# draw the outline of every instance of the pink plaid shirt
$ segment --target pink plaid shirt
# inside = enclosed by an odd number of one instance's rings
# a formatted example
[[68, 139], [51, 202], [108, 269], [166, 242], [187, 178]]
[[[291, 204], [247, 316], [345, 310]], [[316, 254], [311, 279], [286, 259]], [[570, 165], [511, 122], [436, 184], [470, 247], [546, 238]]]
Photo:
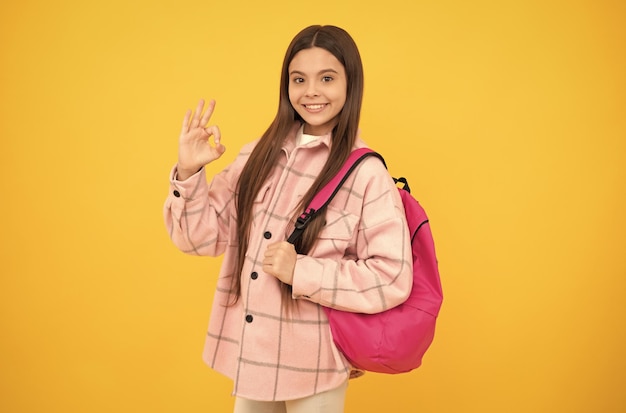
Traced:
[[[359, 165], [328, 207], [325, 225], [314, 248], [307, 256], [298, 255], [293, 281], [293, 304], [291, 313], [284, 315], [278, 279], [261, 271], [265, 245], [286, 239], [293, 229], [292, 217], [296, 205], [317, 176], [328, 156], [330, 135], [296, 148], [295, 139], [298, 126], [292, 132], [285, 140], [282, 155], [272, 174], [257, 196], [248, 249], [241, 277], [241, 296], [235, 305], [228, 306], [233, 296], [229, 296], [237, 252], [236, 221], [233, 195], [239, 175], [256, 142], [245, 145], [233, 163], [207, 183], [204, 169], [183, 182], [175, 180], [175, 168], [170, 178], [170, 190], [164, 208], [165, 223], [174, 244], [185, 253], [210, 256], [224, 255], [214, 300], [203, 356], [206, 364], [234, 380], [233, 395], [255, 400], [287, 400], [305, 397], [338, 387], [350, 376], [351, 367], [333, 343], [327, 319], [321, 305], [355, 312], [376, 313], [400, 304], [409, 295], [412, 279], [412, 256], [403, 207], [394, 183], [381, 161], [371, 156]], [[355, 147], [366, 146], [359, 139]]]

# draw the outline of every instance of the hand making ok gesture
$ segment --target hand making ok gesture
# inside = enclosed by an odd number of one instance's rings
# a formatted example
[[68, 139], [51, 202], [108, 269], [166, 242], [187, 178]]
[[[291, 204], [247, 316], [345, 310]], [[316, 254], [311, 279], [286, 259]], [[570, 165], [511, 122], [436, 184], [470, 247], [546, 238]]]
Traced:
[[[211, 99], [203, 115], [205, 101], [201, 99], [194, 113], [191, 110], [187, 110], [183, 122], [179, 142], [178, 162], [177, 166], [178, 180], [184, 180], [188, 178], [199, 170], [205, 165], [219, 158], [224, 153], [225, 147], [220, 143], [221, 137], [220, 131], [217, 125], [207, 126], [215, 107], [215, 101]], [[211, 144], [210, 139], [213, 136], [214, 145]]]

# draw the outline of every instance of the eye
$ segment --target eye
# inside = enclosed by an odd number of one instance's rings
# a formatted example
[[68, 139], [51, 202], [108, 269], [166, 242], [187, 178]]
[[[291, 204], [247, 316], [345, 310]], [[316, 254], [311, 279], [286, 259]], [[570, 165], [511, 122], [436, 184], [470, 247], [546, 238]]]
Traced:
[[297, 84], [300, 84], [304, 82], [304, 79], [300, 77], [295, 77], [292, 79], [292, 83], [293, 82]]
[[323, 76], [322, 79], [323, 82], [329, 82], [333, 80], [333, 77], [329, 76]]

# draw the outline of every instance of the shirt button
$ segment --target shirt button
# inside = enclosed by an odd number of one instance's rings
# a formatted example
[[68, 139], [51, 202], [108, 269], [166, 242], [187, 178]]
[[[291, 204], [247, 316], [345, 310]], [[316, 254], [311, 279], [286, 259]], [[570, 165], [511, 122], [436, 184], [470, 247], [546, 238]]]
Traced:
[[253, 320], [253, 316], [249, 314], [245, 317], [246, 322], [251, 323]]
[[256, 280], [258, 277], [258, 273], [256, 272], [252, 272], [251, 274], [251, 278], [254, 280]]
[[174, 189], [173, 194], [175, 197], [180, 197], [180, 195], [179, 191], [175, 190]]
[[266, 239], [270, 239], [272, 236], [271, 232], [267, 231], [264, 234], [264, 238]]

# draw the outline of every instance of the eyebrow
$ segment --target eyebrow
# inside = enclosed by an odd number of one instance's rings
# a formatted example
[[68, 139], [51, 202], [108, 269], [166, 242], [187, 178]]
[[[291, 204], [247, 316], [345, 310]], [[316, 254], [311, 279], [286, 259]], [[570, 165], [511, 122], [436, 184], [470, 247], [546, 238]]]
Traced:
[[[330, 72], [338, 74], [339, 72], [334, 69], [330, 68], [326, 69], [325, 69], [318, 72], [318, 75]], [[306, 75], [305, 73], [297, 70], [294, 70], [289, 73], [291, 75], [295, 74], [304, 75], [302, 76]]]

